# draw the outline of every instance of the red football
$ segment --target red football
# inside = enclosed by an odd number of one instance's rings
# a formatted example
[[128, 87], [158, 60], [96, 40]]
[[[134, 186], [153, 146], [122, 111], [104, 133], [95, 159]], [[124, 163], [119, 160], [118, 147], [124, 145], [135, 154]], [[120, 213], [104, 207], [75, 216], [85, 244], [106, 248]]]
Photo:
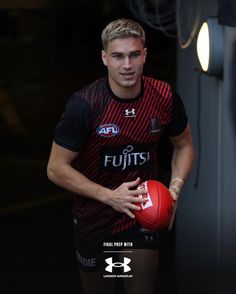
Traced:
[[137, 187], [140, 189], [145, 189], [149, 192], [146, 194], [141, 194], [136, 196], [146, 198], [146, 202], [136, 204], [141, 207], [141, 211], [133, 211], [136, 217], [136, 218], [143, 227], [149, 230], [159, 230], [164, 228], [168, 226], [170, 222], [172, 214], [172, 207], [173, 200], [170, 193], [168, 189], [165, 185], [158, 181], [154, 180], [149, 180], [142, 183]]

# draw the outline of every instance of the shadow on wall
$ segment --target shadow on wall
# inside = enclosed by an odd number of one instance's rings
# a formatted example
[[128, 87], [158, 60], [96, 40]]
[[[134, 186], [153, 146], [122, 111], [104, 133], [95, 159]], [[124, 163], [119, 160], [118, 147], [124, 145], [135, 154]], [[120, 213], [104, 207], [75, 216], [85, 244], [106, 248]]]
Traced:
[[236, 72], [236, 41], [235, 39], [233, 46], [233, 52], [235, 52], [235, 54], [232, 54], [231, 71], [231, 72], [230, 76], [232, 80], [230, 82], [230, 102], [229, 100], [231, 112], [230, 113], [230, 118], [232, 121], [235, 136], [234, 137], [234, 144], [236, 149], [236, 98], [235, 100], [236, 86], [235, 80]]

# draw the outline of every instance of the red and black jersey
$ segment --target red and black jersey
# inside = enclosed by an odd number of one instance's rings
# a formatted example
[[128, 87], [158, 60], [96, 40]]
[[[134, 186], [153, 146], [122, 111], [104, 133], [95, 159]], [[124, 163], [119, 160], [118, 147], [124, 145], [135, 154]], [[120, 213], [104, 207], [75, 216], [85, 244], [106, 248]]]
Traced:
[[[125, 182], [134, 181], [138, 176], [143, 181], [157, 178], [157, 155], [158, 141], [162, 133], [166, 132], [168, 136], [177, 136], [183, 132], [187, 124], [187, 118], [183, 104], [177, 93], [165, 82], [147, 77], [142, 77], [142, 91], [138, 97], [130, 99], [121, 99], [113, 94], [109, 86], [107, 78], [100, 79], [74, 94], [70, 99], [60, 121], [57, 126], [54, 139], [56, 143], [70, 150], [80, 152], [72, 164], [72, 166], [91, 180], [104, 186], [113, 189]], [[90, 237], [102, 233], [111, 233], [115, 234], [132, 226], [136, 221], [118, 212], [109, 206], [97, 201], [83, 196], [75, 195], [73, 207], [73, 215], [77, 219], [82, 237]]]

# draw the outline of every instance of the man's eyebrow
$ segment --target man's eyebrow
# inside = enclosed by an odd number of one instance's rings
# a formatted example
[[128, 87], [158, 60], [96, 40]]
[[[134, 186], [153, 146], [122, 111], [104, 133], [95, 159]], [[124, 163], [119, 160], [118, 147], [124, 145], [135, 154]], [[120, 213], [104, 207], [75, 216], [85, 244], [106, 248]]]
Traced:
[[[124, 53], [122, 52], [115, 52], [117, 51], [113, 52], [112, 51], [111, 55], [124, 55]], [[128, 53], [130, 54], [128, 55], [136, 53], [141, 53], [141, 50], [135, 50]]]
[[141, 50], [134, 50], [136, 51], [131, 51], [130, 54], [137, 53], [141, 53]]
[[112, 52], [111, 55], [119, 55], [117, 54], [121, 55], [124, 53], [121, 52]]

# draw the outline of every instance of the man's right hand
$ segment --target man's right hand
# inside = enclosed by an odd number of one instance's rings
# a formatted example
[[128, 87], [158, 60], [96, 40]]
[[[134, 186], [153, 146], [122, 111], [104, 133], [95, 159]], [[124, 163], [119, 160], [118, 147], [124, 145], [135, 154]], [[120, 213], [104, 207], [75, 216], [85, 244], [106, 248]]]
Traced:
[[128, 214], [127, 215], [131, 218], [135, 218], [135, 215], [130, 210], [134, 210], [139, 211], [141, 208], [138, 206], [134, 204], [136, 203], [142, 203], [146, 201], [146, 200], [140, 197], [136, 196], [142, 194], [149, 192], [147, 190], [141, 189], [133, 189], [131, 188], [137, 187], [140, 182], [140, 178], [138, 178], [134, 181], [128, 182], [122, 184], [117, 188], [114, 190], [109, 190], [109, 192], [107, 192], [107, 195], [105, 203], [109, 205], [116, 210], [122, 213]]

